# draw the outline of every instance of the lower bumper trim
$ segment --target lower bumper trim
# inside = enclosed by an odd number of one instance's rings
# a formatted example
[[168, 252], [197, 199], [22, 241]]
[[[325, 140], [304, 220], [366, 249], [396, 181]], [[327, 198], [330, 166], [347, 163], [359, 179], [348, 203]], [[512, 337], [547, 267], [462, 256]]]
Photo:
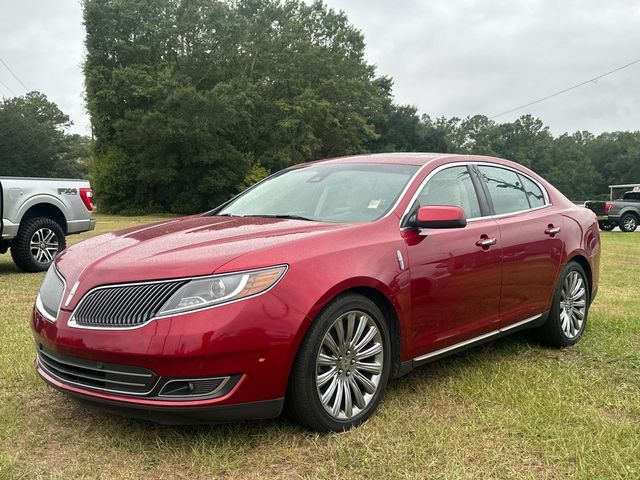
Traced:
[[161, 424], [173, 425], [214, 424], [231, 422], [243, 420], [256, 420], [276, 418], [281, 414], [284, 403], [284, 398], [237, 404], [202, 407], [152, 407], [145, 405], [124, 404], [107, 400], [91, 398], [65, 390], [64, 393], [72, 397], [82, 405], [94, 410]]

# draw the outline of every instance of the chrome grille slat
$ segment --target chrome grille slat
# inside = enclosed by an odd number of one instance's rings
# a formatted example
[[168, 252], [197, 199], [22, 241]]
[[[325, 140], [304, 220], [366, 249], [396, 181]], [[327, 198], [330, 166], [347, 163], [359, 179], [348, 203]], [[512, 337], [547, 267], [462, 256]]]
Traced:
[[87, 293], [77, 306], [71, 318], [70, 325], [74, 326], [96, 328], [134, 328], [144, 324], [153, 318], [161, 307], [186, 281], [181, 280], [161, 282], [106, 286], [97, 288]]
[[98, 381], [110, 384], [139, 387], [145, 387], [146, 383], [132, 382], [127, 382], [116, 380], [111, 379], [86, 373], [82, 373], [78, 370], [71, 370], [62, 366], [56, 365], [49, 362], [44, 355], [41, 358], [42, 363], [46, 366], [59, 372], [82, 379], [86, 379], [94, 381]]
[[138, 306], [138, 307], [133, 314], [133, 319], [136, 323], [140, 323], [144, 321], [144, 313], [149, 306], [152, 305], [153, 299], [151, 295], [154, 286], [148, 285], [142, 293], [144, 299]]
[[38, 365], [49, 375], [64, 383], [97, 390], [137, 396], [150, 394], [158, 382], [159, 378], [155, 373], [142, 367], [135, 367], [123, 365], [110, 364], [56, 354], [48, 352], [40, 345], [38, 349]]

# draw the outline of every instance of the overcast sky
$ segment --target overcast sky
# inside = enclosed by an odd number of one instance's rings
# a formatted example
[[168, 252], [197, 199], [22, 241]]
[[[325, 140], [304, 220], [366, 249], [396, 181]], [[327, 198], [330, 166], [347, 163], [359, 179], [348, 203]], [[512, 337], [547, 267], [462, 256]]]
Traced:
[[[352, 23], [362, 30], [367, 41], [367, 59], [378, 66], [378, 73], [394, 77], [397, 101], [415, 105], [420, 112], [435, 116], [463, 116], [479, 113], [491, 116], [564, 89], [640, 58], [640, 2], [633, 0], [520, 0], [459, 0], [328, 0], [329, 6], [344, 10]], [[80, 2], [76, 0], [0, 0], [0, 56], [28, 88], [44, 92], [74, 121], [74, 132], [89, 133], [89, 119], [84, 109], [82, 65], [84, 52]], [[640, 67], [639, 63], [603, 79], [523, 110], [502, 116], [496, 120], [510, 121], [525, 112], [538, 116], [557, 134], [584, 129], [594, 132], [640, 129]], [[0, 64], [0, 95], [24, 94], [21, 84]]]

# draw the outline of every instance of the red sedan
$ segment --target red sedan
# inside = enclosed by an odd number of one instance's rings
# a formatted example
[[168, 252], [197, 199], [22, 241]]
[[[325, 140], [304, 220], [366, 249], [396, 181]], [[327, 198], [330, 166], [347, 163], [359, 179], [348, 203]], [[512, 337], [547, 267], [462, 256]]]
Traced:
[[70, 247], [60, 255], [45, 277], [32, 314], [39, 376], [57, 389], [102, 409], [161, 422], [189, 423], [277, 417], [285, 407], [296, 420], [317, 431], [341, 431], [365, 421], [377, 408], [389, 379], [405, 374], [416, 366], [521, 329], [536, 329], [541, 339], [557, 348], [572, 345], [581, 338], [598, 284], [600, 242], [596, 218], [590, 210], [575, 206], [540, 176], [516, 163], [495, 158], [462, 155], [411, 153], [355, 156], [294, 166], [270, 177], [208, 213], [105, 234]]

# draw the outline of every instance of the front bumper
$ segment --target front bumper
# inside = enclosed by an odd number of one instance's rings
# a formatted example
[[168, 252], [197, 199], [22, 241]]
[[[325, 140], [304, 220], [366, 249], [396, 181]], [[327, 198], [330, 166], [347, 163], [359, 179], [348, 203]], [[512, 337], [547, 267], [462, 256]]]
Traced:
[[308, 324], [308, 319], [269, 292], [258, 297], [190, 314], [156, 320], [134, 330], [72, 328], [67, 325], [71, 312], [61, 311], [56, 322], [47, 321], [34, 307], [32, 327], [37, 346], [61, 358], [65, 357], [149, 370], [159, 377], [159, 385], [168, 379], [228, 376], [232, 378], [231, 389], [214, 398], [192, 398], [168, 399], [159, 397], [157, 388], [147, 394], [134, 395], [102, 390], [56, 377], [36, 360], [36, 371], [50, 385], [72, 396], [110, 411], [161, 422], [180, 423], [216, 422], [244, 418], [267, 418], [279, 415], [287, 385], [290, 368], [296, 353], [301, 330]]
[[103, 398], [98, 396], [88, 395], [86, 391], [70, 388], [49, 375], [40, 366], [36, 365], [37, 371], [43, 380], [51, 386], [75, 399], [88, 408], [104, 412], [162, 424], [171, 425], [208, 424], [223, 423], [240, 420], [255, 420], [275, 418], [281, 414], [284, 403], [284, 398], [280, 398], [239, 404], [220, 405], [184, 406], [179, 404], [165, 405], [144, 405]]

